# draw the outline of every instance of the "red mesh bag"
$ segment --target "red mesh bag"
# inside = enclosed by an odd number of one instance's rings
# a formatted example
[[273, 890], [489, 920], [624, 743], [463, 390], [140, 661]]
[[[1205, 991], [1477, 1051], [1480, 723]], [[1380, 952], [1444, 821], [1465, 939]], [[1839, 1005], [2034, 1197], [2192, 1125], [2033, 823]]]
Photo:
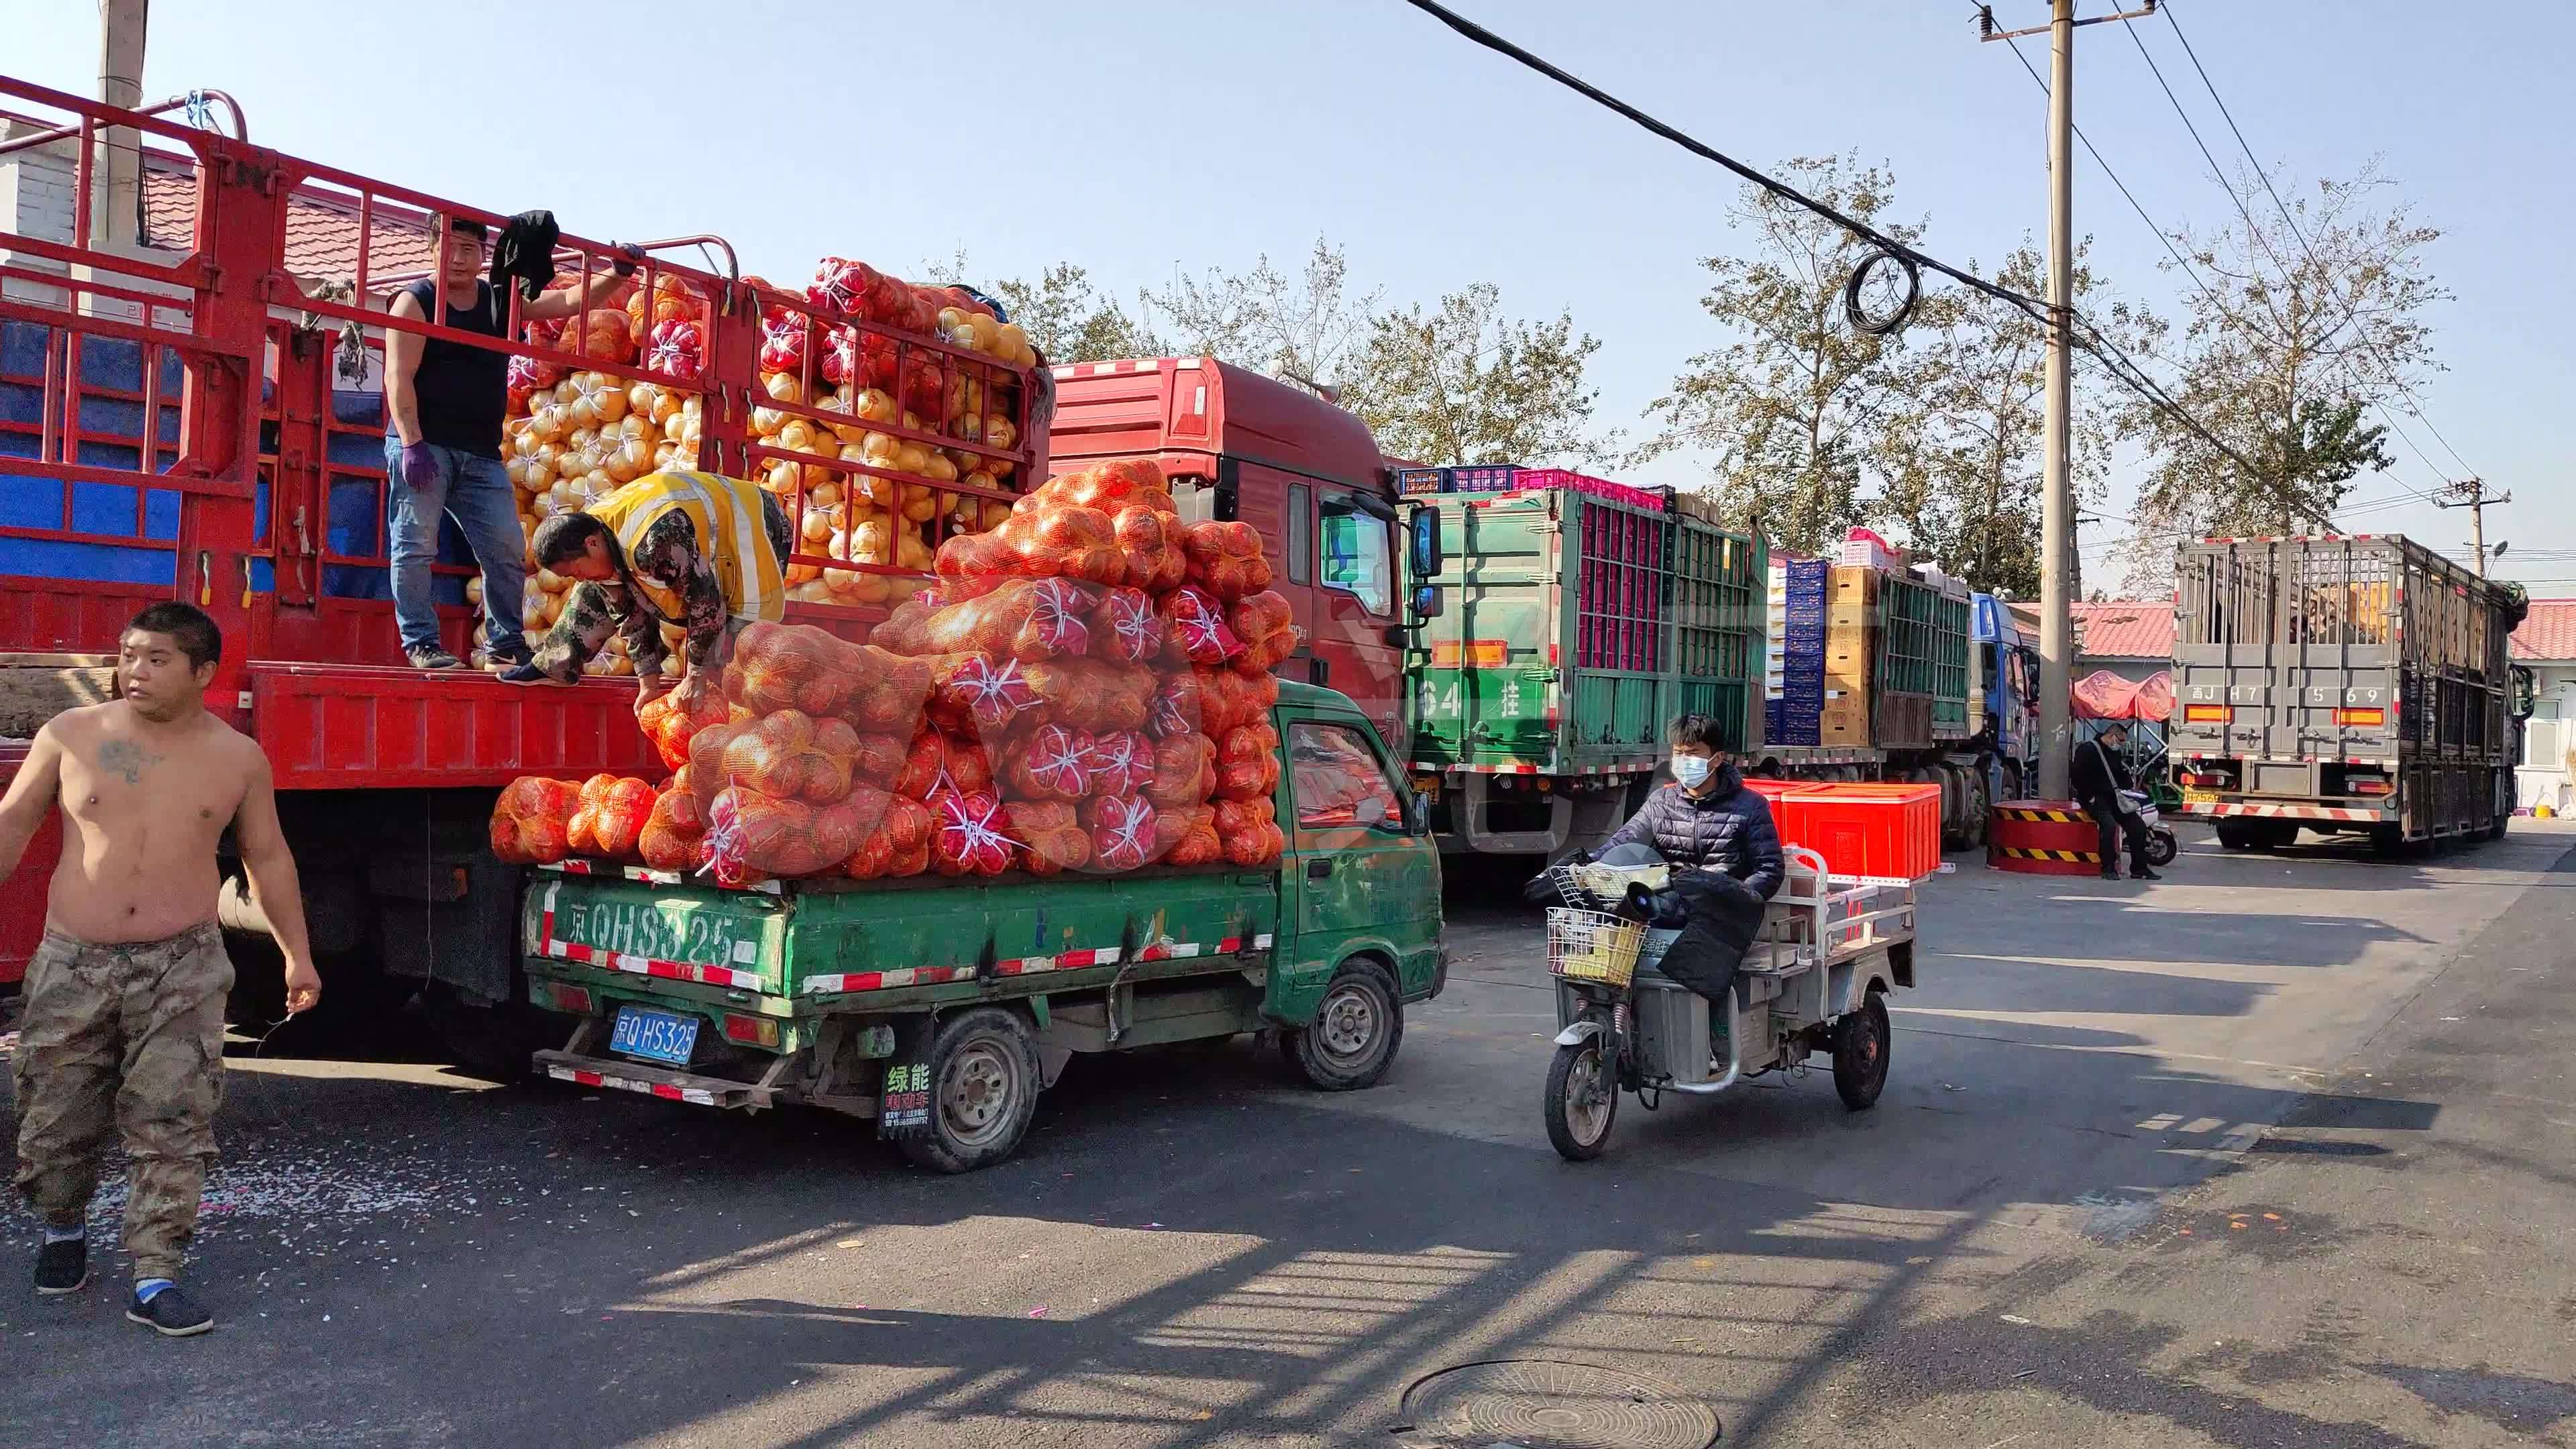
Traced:
[[1187, 557], [1187, 580], [1221, 600], [1230, 601], [1270, 588], [1273, 573], [1264, 555], [1260, 534], [1253, 525], [1239, 521], [1208, 521], [1186, 525], [1181, 541]]
[[1284, 852], [1285, 844], [1284, 833], [1275, 822], [1263, 822], [1256, 827], [1239, 833], [1228, 833], [1220, 825], [1216, 832], [1226, 859], [1236, 866], [1253, 867], [1275, 862]]
[[1176, 866], [1209, 864], [1223, 858], [1223, 848], [1215, 829], [1213, 808], [1204, 804], [1161, 809], [1156, 817], [1154, 856], [1164, 864]]
[[1088, 615], [1097, 605], [1097, 590], [1060, 579], [1010, 579], [988, 593], [942, 607], [899, 634], [900, 642], [922, 654], [981, 653], [1033, 662], [1083, 654], [1089, 645]]
[[1215, 598], [1198, 587], [1185, 585], [1162, 596], [1158, 608], [1165, 622], [1167, 658], [1212, 666], [1227, 663], [1242, 653], [1244, 647], [1227, 623], [1222, 608]]
[[1238, 725], [1218, 738], [1218, 762], [1220, 769], [1229, 764], [1246, 763], [1269, 757], [1277, 750], [1281, 739], [1275, 729], [1265, 721]]
[[1058, 724], [1046, 724], [1038, 727], [1004, 750], [1002, 777], [1004, 787], [1015, 799], [1077, 801], [1090, 792], [1090, 756], [1093, 740], [1090, 734]]
[[817, 627], [756, 621], [744, 629], [723, 677], [725, 698], [758, 716], [793, 709], [813, 717], [841, 716], [859, 731], [905, 733], [914, 726], [930, 692], [930, 667], [875, 645], [852, 645]]
[[988, 793], [994, 790], [995, 770], [988, 747], [979, 740], [948, 734], [944, 741], [946, 754], [944, 772], [947, 788], [959, 793]]
[[703, 364], [704, 340], [700, 322], [675, 317], [655, 323], [650, 332], [643, 353], [643, 364], [647, 371], [663, 377], [683, 382], [695, 379]]
[[1014, 503], [1014, 513], [1034, 512], [1051, 506], [1068, 505], [1113, 511], [1133, 504], [1166, 514], [1176, 514], [1177, 510], [1161, 468], [1150, 460], [1130, 460], [1104, 464], [1054, 478]]
[[1158, 739], [1201, 731], [1206, 714], [1198, 671], [1180, 668], [1161, 680], [1150, 705], [1147, 732]]
[[1010, 801], [1004, 808], [1012, 833], [1020, 843], [1019, 863], [1033, 875], [1051, 876], [1090, 864], [1092, 856], [1091, 839], [1074, 804], [1062, 801]]
[[1211, 802], [1213, 824], [1221, 839], [1230, 839], [1238, 835], [1257, 833], [1261, 827], [1276, 824], [1275, 805], [1272, 799], [1266, 797], [1252, 800], [1219, 799]]
[[1174, 512], [1132, 501], [1117, 508], [1112, 514], [1113, 531], [1125, 559], [1125, 583], [1152, 593], [1163, 593], [1185, 581], [1188, 560], [1180, 539], [1181, 524]]
[[1015, 513], [1003, 526], [990, 532], [956, 536], [941, 545], [933, 564], [942, 581], [970, 581], [982, 576], [1060, 577], [1112, 587], [1124, 581], [1127, 561], [1110, 515], [1100, 509], [1059, 504]]
[[1199, 668], [1192, 671], [1199, 690], [1201, 729], [1212, 737], [1220, 737], [1244, 725], [1266, 723], [1271, 707], [1277, 703], [1278, 680], [1267, 674], [1248, 676], [1231, 669]]
[[1041, 700], [1043, 721], [1091, 731], [1140, 729], [1148, 722], [1157, 679], [1147, 666], [1099, 659], [1065, 659], [1030, 665], [1027, 669], [1028, 681]]
[[684, 714], [679, 705], [682, 690], [667, 690], [637, 707], [638, 724], [656, 747], [666, 767], [676, 770], [688, 763], [690, 739], [701, 729], [728, 722], [731, 705], [718, 689], [698, 690], [698, 706]]
[[1026, 665], [1014, 657], [995, 658], [978, 652], [934, 657], [931, 670], [936, 714], [943, 727], [993, 734], [1001, 732], [1026, 711], [1040, 705], [1041, 697], [1028, 679], [1028, 669], [1046, 667]]
[[1001, 803], [991, 793], [944, 791], [930, 803], [935, 817], [931, 854], [933, 867], [946, 876], [997, 875], [1009, 868], [1022, 843], [1011, 837]]
[[1275, 792], [1279, 777], [1279, 762], [1275, 756], [1263, 756], [1257, 759], [1222, 762], [1217, 765], [1213, 795], [1220, 798], [1246, 800], [1270, 796]]
[[830, 804], [850, 793], [853, 768], [860, 751], [859, 737], [846, 721], [836, 718], [817, 721], [799, 711], [785, 710], [739, 724], [718, 726], [699, 731], [691, 743], [690, 778], [712, 821], [712, 793], [736, 784], [777, 799], [800, 799], [813, 804]]
[[1153, 741], [1141, 732], [1114, 730], [1095, 735], [1089, 758], [1093, 793], [1104, 796], [1135, 794], [1154, 779], [1155, 754]]
[[1216, 783], [1215, 744], [1204, 735], [1185, 734], [1156, 741], [1154, 778], [1143, 789], [1150, 802], [1165, 810], [1201, 804], [1208, 799]]
[[645, 825], [657, 807], [658, 793], [643, 779], [602, 775], [585, 783], [567, 829], [568, 847], [572, 854], [620, 860], [637, 858], [639, 840]]
[[1234, 670], [1249, 674], [1266, 673], [1293, 655], [1303, 641], [1303, 632], [1293, 623], [1293, 610], [1288, 600], [1274, 591], [1263, 591], [1237, 600], [1227, 611], [1228, 621], [1237, 637], [1244, 642], [1244, 653], [1232, 662]]
[[839, 714], [859, 732], [906, 735], [919, 725], [931, 691], [931, 668], [927, 661], [902, 657], [876, 645], [852, 646], [848, 666], [855, 671]]
[[1092, 863], [1102, 871], [1125, 871], [1139, 868], [1157, 856], [1156, 811], [1149, 801], [1124, 794], [1103, 796], [1086, 802], [1083, 808], [1084, 823], [1088, 826]]
[[919, 801], [927, 801], [945, 784], [947, 757], [946, 738], [938, 729], [926, 728], [916, 734], [909, 743], [904, 761], [894, 775], [891, 786], [895, 794]]
[[926, 629], [931, 617], [950, 601], [946, 590], [926, 589], [896, 606], [886, 619], [871, 629], [871, 641], [878, 647], [898, 656], [925, 656], [940, 653], [928, 645]]
[[1149, 662], [1161, 658], [1165, 641], [1164, 623], [1151, 598], [1140, 588], [1121, 587], [1108, 590], [1090, 620], [1091, 653], [1094, 657], [1133, 662]]
[[652, 812], [639, 834], [637, 848], [642, 862], [651, 869], [663, 871], [689, 871], [701, 864], [701, 848], [704, 832], [704, 820], [683, 767], [655, 800]]
[[855, 735], [856, 744], [851, 756], [851, 770], [854, 788], [862, 785], [891, 790], [897, 777], [906, 767], [909, 757], [909, 741], [899, 735], [872, 732]]
[[489, 844], [495, 856], [507, 863], [522, 865], [554, 863], [567, 858], [569, 822], [580, 800], [576, 788], [565, 782], [543, 777], [523, 777], [513, 780], [498, 796], [489, 828]]

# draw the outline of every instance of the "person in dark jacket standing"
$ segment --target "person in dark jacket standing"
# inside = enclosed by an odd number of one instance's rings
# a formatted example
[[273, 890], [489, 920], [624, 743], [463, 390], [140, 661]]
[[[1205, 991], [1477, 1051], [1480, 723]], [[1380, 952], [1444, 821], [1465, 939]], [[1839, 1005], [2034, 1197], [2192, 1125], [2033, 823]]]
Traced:
[[2072, 760], [2071, 781], [2077, 800], [2097, 825], [2100, 874], [2105, 880], [2120, 880], [2117, 858], [2120, 835], [2126, 834], [2131, 879], [2156, 880], [2162, 877], [2148, 866], [2149, 839], [2142, 817], [2124, 806], [2119, 792], [2136, 788], [2122, 755], [2127, 739], [2126, 726], [2115, 722], [2108, 724], [2095, 738], [2077, 744]]
[[[1758, 923], [1762, 904], [1779, 892], [1786, 874], [1781, 844], [1765, 797], [1744, 786], [1741, 774], [1723, 752], [1719, 723], [1710, 716], [1686, 713], [1668, 725], [1674, 783], [1657, 789], [1637, 812], [1604, 843], [1603, 850], [1623, 844], [1650, 844], [1675, 870], [1673, 887], [1689, 905], [1690, 920], [1658, 966], [1662, 974], [1723, 1005], [1743, 953], [1742, 941]], [[1743, 931], [1731, 931], [1718, 917], [1750, 914], [1753, 922]], [[1731, 1018], [1731, 1007], [1718, 1017], [1721, 1031]]]
[[[526, 542], [500, 449], [507, 401], [506, 353], [388, 328], [385, 347], [386, 445], [392, 587], [402, 650], [413, 668], [451, 670], [461, 663], [440, 642], [431, 575], [442, 514], [455, 516], [482, 572], [487, 645], [493, 660], [504, 665], [526, 663], [532, 655], [523, 635]], [[444, 327], [498, 339], [507, 335], [508, 294], [484, 279], [486, 225], [462, 216], [439, 219], [440, 265], [447, 291]], [[604, 302], [635, 268], [631, 254], [619, 252], [612, 270], [596, 276], [588, 287], [545, 292], [521, 301], [520, 317], [530, 321], [577, 316]], [[394, 293], [387, 311], [396, 317], [425, 322], [438, 302], [435, 279], [425, 278]]]

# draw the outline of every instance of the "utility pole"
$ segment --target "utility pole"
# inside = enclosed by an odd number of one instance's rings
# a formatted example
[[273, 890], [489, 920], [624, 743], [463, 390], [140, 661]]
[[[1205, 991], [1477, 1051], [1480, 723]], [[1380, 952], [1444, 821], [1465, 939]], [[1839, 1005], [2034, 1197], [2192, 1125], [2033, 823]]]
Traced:
[[2478, 575], [2482, 578], [2487, 574], [2488, 555], [2484, 541], [2483, 510], [2486, 506], [2510, 503], [2513, 499], [2509, 492], [2496, 496], [2486, 496], [2481, 478], [2470, 477], [2453, 483], [2450, 488], [2456, 497], [2434, 500], [2442, 508], [2465, 507], [2471, 511], [2473, 547]]
[[[100, 140], [98, 182], [94, 182], [92, 234], [97, 244], [113, 251], [138, 244], [141, 182], [140, 136], [132, 127], [107, 127]], [[150, 0], [99, 0], [101, 42], [97, 98], [108, 105], [129, 110], [141, 107], [141, 85]]]
[[2046, 357], [2040, 633], [2040, 742], [2038, 795], [2051, 801], [2069, 798], [2072, 745], [2071, 689], [2074, 643], [2071, 609], [2077, 553], [2071, 476], [2073, 191], [2072, 186], [2074, 32], [2078, 26], [2126, 20], [2153, 14], [2157, 0], [2144, 0], [2143, 8], [2078, 21], [2075, 0], [2053, 0], [2049, 25], [1999, 33], [1991, 4], [1979, 7], [1981, 40], [2008, 42], [2046, 29], [2051, 41], [2048, 168], [2050, 184], [2048, 303], [2050, 319]]

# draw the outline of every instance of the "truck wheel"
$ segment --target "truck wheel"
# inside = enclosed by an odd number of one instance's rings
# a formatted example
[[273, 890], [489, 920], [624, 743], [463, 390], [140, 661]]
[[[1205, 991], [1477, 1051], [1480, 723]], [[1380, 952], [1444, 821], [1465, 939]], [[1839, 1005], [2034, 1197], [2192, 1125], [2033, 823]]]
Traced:
[[1891, 1030], [1882, 993], [1872, 991], [1859, 1009], [1844, 1015], [1834, 1026], [1833, 1073], [1836, 1089], [1846, 1107], [1855, 1112], [1873, 1107], [1885, 1084], [1889, 1063]]
[[1381, 1079], [1396, 1055], [1402, 1037], [1402, 1017], [1392, 980], [1383, 967], [1363, 957], [1346, 962], [1331, 982], [1313, 1025], [1281, 1032], [1281, 1052], [1311, 1087], [1328, 1091], [1347, 1091], [1371, 1086]]
[[2225, 849], [2247, 851], [2257, 847], [2259, 836], [2252, 826], [2222, 819], [2214, 825], [2216, 837]]
[[955, 1016], [942, 1025], [929, 1051], [933, 1097], [927, 1132], [900, 1140], [904, 1154], [913, 1164], [951, 1174], [975, 1170], [1002, 1160], [1016, 1150], [1032, 1119], [1041, 1076], [1033, 1034], [1023, 1018], [998, 1007], [980, 1007]]
[[1575, 1045], [1558, 1047], [1546, 1079], [1543, 1106], [1545, 1124], [1550, 1143], [1567, 1161], [1587, 1161], [1598, 1157], [1606, 1145], [1619, 1105], [1619, 1088], [1604, 1066], [1600, 1037], [1593, 1036]]

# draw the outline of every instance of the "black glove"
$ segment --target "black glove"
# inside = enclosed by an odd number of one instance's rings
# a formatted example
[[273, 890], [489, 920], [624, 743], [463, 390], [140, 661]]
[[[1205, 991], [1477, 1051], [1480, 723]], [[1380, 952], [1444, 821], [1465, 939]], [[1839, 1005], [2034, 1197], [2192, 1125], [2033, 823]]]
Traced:
[[645, 256], [642, 247], [634, 244], [612, 243], [611, 265], [615, 274], [621, 278], [632, 276]]

